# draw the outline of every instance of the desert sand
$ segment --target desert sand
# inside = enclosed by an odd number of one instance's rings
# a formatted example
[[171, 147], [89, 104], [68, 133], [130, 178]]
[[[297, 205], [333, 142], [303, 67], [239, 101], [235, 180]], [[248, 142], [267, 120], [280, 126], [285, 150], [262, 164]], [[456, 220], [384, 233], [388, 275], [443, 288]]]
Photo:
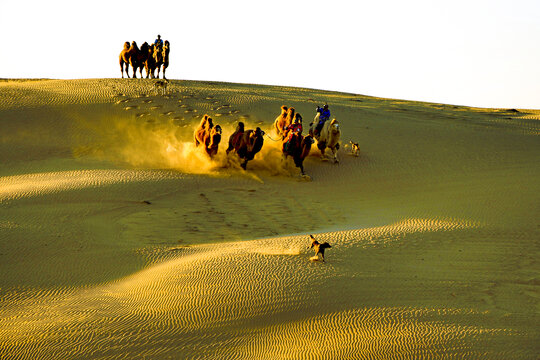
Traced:
[[[486, 109], [378, 98], [353, 94], [287, 87], [171, 80], [167, 94], [154, 93], [151, 79], [91, 79], [83, 80], [0, 80], [0, 359], [537, 359], [540, 353], [540, 110]], [[272, 141], [272, 125], [282, 105], [292, 106], [303, 115], [305, 129], [315, 114], [315, 107], [327, 103], [342, 128], [340, 164], [324, 161], [315, 146], [304, 164], [311, 181], [302, 178], [290, 162], [282, 163], [279, 143]], [[263, 148], [244, 172], [233, 157], [225, 157], [226, 144], [238, 121], [268, 131]], [[213, 161], [193, 145], [193, 132], [205, 112], [224, 128], [218, 156]], [[326, 251], [326, 262], [311, 260], [309, 233], [333, 246]], [[348, 140], [360, 143], [360, 157], [349, 155]]]

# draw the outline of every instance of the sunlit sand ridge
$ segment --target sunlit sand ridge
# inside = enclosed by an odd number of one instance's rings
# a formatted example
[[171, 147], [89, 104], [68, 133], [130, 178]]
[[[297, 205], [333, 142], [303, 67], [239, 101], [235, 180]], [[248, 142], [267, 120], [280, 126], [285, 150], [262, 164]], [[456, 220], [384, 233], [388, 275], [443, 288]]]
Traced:
[[[180, 81], [171, 81], [168, 95], [153, 94], [151, 81], [101, 79], [66, 81], [0, 81], [0, 121], [6, 130], [0, 136], [0, 281], [0, 357], [9, 359], [112, 358], [365, 359], [469, 358], [480, 359], [534, 359], [540, 352], [539, 230], [538, 217], [540, 163], [539, 110], [481, 109], [383, 99], [305, 89]], [[339, 151], [340, 165], [322, 160], [315, 146], [304, 164], [312, 182], [303, 181], [294, 165], [281, 163], [279, 144], [272, 141], [271, 125], [282, 105], [294, 106], [303, 116], [306, 129], [316, 106], [327, 102], [343, 129], [343, 146], [351, 140], [360, 142], [360, 157], [350, 156], [345, 146]], [[225, 156], [224, 150], [238, 120], [269, 132], [263, 148], [244, 173], [236, 159]], [[218, 156], [211, 160], [193, 144], [193, 131], [206, 112], [225, 130]], [[309, 233], [333, 245], [326, 253], [326, 262], [311, 261]]]

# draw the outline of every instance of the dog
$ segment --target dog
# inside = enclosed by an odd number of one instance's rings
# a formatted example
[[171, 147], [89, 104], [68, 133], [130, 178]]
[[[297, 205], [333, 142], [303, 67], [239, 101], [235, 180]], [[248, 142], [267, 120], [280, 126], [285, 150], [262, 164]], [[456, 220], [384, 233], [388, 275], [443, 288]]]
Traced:
[[359, 144], [356, 142], [350, 141], [351, 147], [351, 155], [358, 157], [360, 152]]
[[326, 248], [331, 248], [331, 245], [326, 242], [322, 243], [320, 243], [312, 236], [314, 235], [310, 235], [311, 240], [312, 238], [312, 243], [310, 248], [314, 248], [315, 252], [315, 256], [311, 259], [316, 260], [318, 260], [320, 254], [322, 258], [322, 262], [324, 262], [325, 261], [324, 254]]
[[161, 94], [165, 94], [167, 91], [167, 89], [169, 81], [166, 79], [162, 80], [158, 80], [154, 82], [153, 89], [156, 93], [157, 94], [159, 94], [161, 91]]

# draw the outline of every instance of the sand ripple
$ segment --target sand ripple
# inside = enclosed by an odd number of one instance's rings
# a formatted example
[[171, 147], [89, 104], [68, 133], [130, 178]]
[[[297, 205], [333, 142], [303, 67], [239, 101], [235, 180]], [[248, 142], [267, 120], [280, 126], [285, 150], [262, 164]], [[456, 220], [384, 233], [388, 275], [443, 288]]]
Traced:
[[[4, 308], [0, 311], [0, 357], [5, 358], [128, 358], [239, 358], [328, 359], [345, 358], [374, 359], [451, 358], [465, 354], [474, 358], [526, 358], [528, 354], [501, 348], [499, 352], [482, 353], [481, 344], [495, 344], [502, 339], [519, 335], [512, 330], [492, 327], [485, 320], [486, 314], [467, 308], [424, 308], [401, 306], [366, 305], [362, 299], [371, 292], [361, 286], [351, 289], [342, 280], [344, 266], [355, 271], [358, 276], [366, 275], [361, 265], [342, 260], [360, 254], [368, 246], [399, 246], [404, 237], [432, 232], [455, 232], [477, 226], [471, 222], [448, 219], [409, 219], [382, 227], [317, 234], [319, 238], [333, 242], [331, 260], [326, 264], [309, 262], [306, 235], [213, 245], [204, 245], [174, 249], [174, 256], [165, 261], [118, 281], [93, 288], [37, 291], [22, 298], [12, 294], [7, 302], [18, 305]], [[471, 317], [477, 318], [476, 324], [486, 324], [471, 326]]]
[[96, 187], [108, 185], [115, 183], [124, 183], [136, 181], [152, 181], [182, 177], [179, 173], [164, 171], [140, 170], [79, 170], [75, 171], [71, 171], [40, 173], [14, 176], [0, 177], [0, 202], [14, 199], [41, 195], [48, 193], [92, 187]]

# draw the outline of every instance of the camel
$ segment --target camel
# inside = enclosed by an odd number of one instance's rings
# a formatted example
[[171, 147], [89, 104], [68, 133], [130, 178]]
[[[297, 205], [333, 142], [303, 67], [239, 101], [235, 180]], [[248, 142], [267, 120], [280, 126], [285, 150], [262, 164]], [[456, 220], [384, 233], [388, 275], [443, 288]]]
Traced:
[[124, 64], [125, 66], [125, 71], [128, 78], [129, 78], [129, 72], [128, 74], [129, 64], [129, 58], [128, 53], [130, 48], [130, 44], [129, 42], [125, 42], [124, 44], [124, 48], [123, 49], [119, 55], [119, 62], [121, 70], [122, 78], [124, 78]]
[[[295, 132], [292, 136], [291, 142], [287, 150], [286, 150], [284, 145], [282, 149], [284, 159], [286, 160], [288, 156], [292, 156], [296, 167], [300, 169], [302, 177], [306, 175], [305, 174], [303, 164], [304, 159], [308, 156], [312, 145], [314, 141], [312, 135], [309, 134], [304, 136]], [[285, 145], [285, 140], [282, 144]]]
[[292, 123], [295, 116], [295, 110], [293, 107], [289, 107], [286, 111], [286, 115], [284, 119], [284, 120], [277, 121], [282, 117], [285, 106], [282, 106], [282, 115], [276, 119], [274, 125], [276, 129], [278, 136], [279, 134], [283, 140], [286, 136], [286, 132], [285, 128]]
[[327, 243], [329, 242], [320, 243], [312, 236], [314, 235], [310, 235], [310, 237], [312, 241], [311, 247], [309, 248], [314, 248], [315, 252], [315, 256], [310, 259], [314, 260], [318, 260], [320, 254], [322, 258], [322, 262], [326, 261], [325, 260], [324, 257], [324, 253], [326, 248], [331, 248], [331, 245]]
[[219, 144], [221, 140], [222, 129], [220, 125], [214, 126], [212, 118], [206, 114], [203, 117], [199, 126], [194, 133], [195, 146], [204, 145], [205, 149], [209, 156], [213, 156], [217, 154]]
[[213, 127], [213, 121], [211, 117], [209, 115], [205, 114], [202, 119], [197, 129], [195, 130], [194, 135], [195, 145], [197, 146], [201, 144], [206, 144], [209, 136], [210, 135], [210, 131]]
[[229, 137], [229, 146], [226, 151], [228, 155], [230, 151], [235, 150], [237, 154], [243, 161], [240, 166], [246, 171], [247, 163], [248, 161], [253, 160], [254, 157], [262, 148], [264, 141], [263, 137], [265, 133], [258, 127], [254, 130], [251, 129], [244, 132], [244, 124], [240, 121], [237, 130]]
[[156, 45], [154, 48], [153, 58], [154, 58], [155, 63], [155, 67], [157, 71], [157, 78], [159, 78], [159, 75], [161, 67], [163, 64], [163, 47], [160, 45]]
[[221, 140], [222, 134], [222, 129], [220, 125], [216, 125], [211, 129], [205, 145], [206, 150], [209, 156], [212, 157], [216, 155], [218, 151], [218, 147]]
[[[169, 65], [169, 60], [170, 44], [168, 40], [166, 40], [164, 45], [162, 54], [163, 58], [163, 79], [166, 79], [165, 73], [166, 69]], [[159, 69], [158, 71], [158, 77], [159, 75]]]
[[139, 56], [140, 50], [137, 45], [135, 41], [133, 41], [127, 53], [129, 61], [129, 64], [132, 66], [133, 70], [133, 78], [136, 78], [136, 73], [137, 69], [141, 67], [141, 65], [139, 62]]
[[274, 126], [275, 130], [278, 135], [281, 135], [283, 130], [288, 124], [286, 124], [287, 115], [288, 109], [288, 107], [282, 104], [281, 109], [281, 114], [275, 119]]
[[[145, 41], [141, 46], [139, 51], [138, 51], [136, 55], [137, 59], [137, 65], [139, 69], [141, 79], [142, 78], [143, 78], [142, 72], [145, 67], [145, 64], [149, 56], [149, 44]], [[148, 77], [148, 73], [146, 70], [147, 74], [147, 78]]]
[[154, 48], [155, 46], [156, 45], [152, 44], [148, 46], [148, 53], [144, 65], [146, 73], [146, 78], [155, 78], [155, 73], [156, 63], [153, 55], [154, 53]]
[[[339, 160], [337, 156], [337, 151], [339, 150], [340, 144], [341, 131], [339, 126], [339, 122], [335, 118], [331, 121], [327, 121], [325, 122], [317, 140], [317, 146], [321, 152], [322, 157], [324, 161], [325, 155], [326, 147], [332, 151], [334, 163], [339, 163]], [[310, 131], [311, 134], [311, 128]]]

